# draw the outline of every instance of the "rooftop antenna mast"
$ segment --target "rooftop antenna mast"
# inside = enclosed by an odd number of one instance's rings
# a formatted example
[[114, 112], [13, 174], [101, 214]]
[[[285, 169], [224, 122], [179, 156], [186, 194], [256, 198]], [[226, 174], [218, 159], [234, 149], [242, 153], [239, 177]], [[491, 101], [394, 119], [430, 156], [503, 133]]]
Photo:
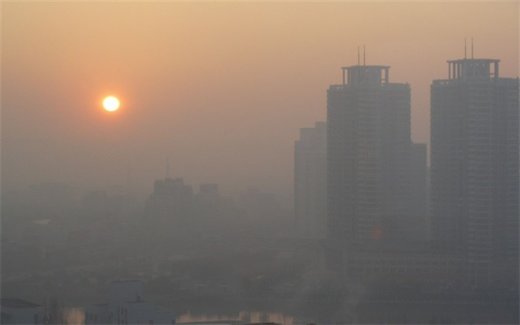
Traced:
[[363, 65], [366, 65], [366, 54], [365, 45], [363, 45]]
[[466, 44], [467, 42], [465, 37], [464, 42], [464, 59], [468, 58], [467, 57], [467, 44]]
[[357, 52], [357, 64], [360, 65], [360, 48], [358, 45]]
[[473, 36], [471, 39], [471, 58], [474, 59], [474, 51]]

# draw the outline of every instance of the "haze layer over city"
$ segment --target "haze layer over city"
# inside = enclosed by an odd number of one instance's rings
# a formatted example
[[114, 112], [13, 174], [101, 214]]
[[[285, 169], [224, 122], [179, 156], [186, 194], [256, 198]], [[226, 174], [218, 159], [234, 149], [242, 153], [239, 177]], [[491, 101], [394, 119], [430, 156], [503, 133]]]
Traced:
[[[412, 137], [421, 143], [429, 140], [429, 85], [433, 79], [445, 78], [447, 74], [446, 59], [463, 57], [464, 38], [474, 37], [476, 56], [501, 58], [503, 75], [516, 76], [518, 67], [518, 12], [515, 2], [467, 3], [330, 3], [326, 4], [284, 3], [102, 3], [3, 3], [3, 144], [4, 188], [54, 181], [100, 186], [131, 184], [145, 194], [151, 189], [151, 180], [164, 176], [166, 157], [170, 158], [172, 175], [181, 175], [192, 183], [217, 182], [231, 194], [254, 184], [290, 196], [292, 189], [292, 146], [300, 128], [325, 119], [327, 86], [341, 80], [339, 67], [357, 63], [357, 47], [366, 45], [366, 63], [391, 65], [393, 81], [408, 82], [412, 87]], [[108, 116], [98, 109], [100, 100], [108, 93], [118, 93], [125, 107], [118, 116]]]
[[160, 323], [227, 320], [232, 323], [273, 322], [287, 324], [322, 323], [518, 323], [518, 112], [519, 4], [515, 1], [445, 3], [436, 1], [303, 3], [299, 2], [6, 2], [1, 3], [2, 223], [2, 323], [149, 323]]

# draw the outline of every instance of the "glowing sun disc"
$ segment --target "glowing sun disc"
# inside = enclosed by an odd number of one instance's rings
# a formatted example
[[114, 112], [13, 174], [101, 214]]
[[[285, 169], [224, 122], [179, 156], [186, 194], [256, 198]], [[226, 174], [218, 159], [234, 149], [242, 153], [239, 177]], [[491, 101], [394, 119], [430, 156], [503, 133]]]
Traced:
[[114, 96], [108, 96], [106, 97], [105, 97], [102, 104], [104, 109], [109, 112], [113, 112], [118, 110], [120, 106], [120, 102], [118, 98]]

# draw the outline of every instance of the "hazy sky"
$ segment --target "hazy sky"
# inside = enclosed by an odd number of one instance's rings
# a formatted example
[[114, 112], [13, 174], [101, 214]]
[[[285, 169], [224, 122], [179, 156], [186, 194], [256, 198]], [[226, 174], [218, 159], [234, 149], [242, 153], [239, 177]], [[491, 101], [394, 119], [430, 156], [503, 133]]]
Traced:
[[[155, 2], [95, 2], [91, 3], [49, 2], [2, 2], [2, 99], [2, 183], [4, 189], [44, 181], [68, 182], [98, 186], [131, 184], [142, 191], [150, 190], [154, 178], [164, 177], [166, 156], [171, 160], [171, 175], [183, 177], [189, 183], [216, 182], [229, 194], [251, 185], [288, 195], [292, 192], [293, 145], [300, 129], [326, 118], [326, 88], [341, 81], [341, 66], [357, 64], [357, 46], [365, 44], [367, 63], [391, 65], [390, 81], [411, 83], [412, 92], [412, 132], [414, 141], [426, 142], [429, 137], [429, 86], [432, 79], [447, 78], [447, 60], [464, 56], [464, 37], [475, 39], [475, 57], [501, 58], [501, 76], [517, 77], [518, 73], [519, 5], [516, 1], [497, 2], [374, 2], [370, 4], [351, 2], [311, 3], [233, 2], [215, 3]], [[100, 109], [101, 97], [110, 93], [120, 96], [124, 106], [117, 114], [108, 114]]]

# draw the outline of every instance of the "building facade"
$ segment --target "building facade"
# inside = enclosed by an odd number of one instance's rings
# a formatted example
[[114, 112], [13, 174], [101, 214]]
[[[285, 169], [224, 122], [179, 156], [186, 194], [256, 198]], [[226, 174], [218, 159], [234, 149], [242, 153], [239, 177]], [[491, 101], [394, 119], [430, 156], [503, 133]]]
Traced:
[[518, 223], [519, 215], [518, 204], [519, 192], [518, 153], [519, 86], [518, 79], [499, 78], [499, 59], [462, 59], [449, 61], [449, 78], [445, 80], [434, 80], [431, 86], [431, 187], [432, 209], [432, 233], [435, 246], [441, 250], [456, 252], [465, 258], [476, 279], [486, 280], [491, 272], [490, 268], [504, 263], [516, 266], [516, 278], [518, 270]]
[[344, 260], [343, 256], [350, 251], [365, 250], [380, 245], [386, 234], [384, 226], [387, 222], [412, 213], [410, 204], [411, 178], [409, 173], [411, 144], [410, 131], [410, 86], [404, 83], [390, 83], [389, 78], [389, 66], [358, 65], [343, 68], [343, 84], [329, 86], [327, 101], [327, 189], [328, 237], [337, 259]]
[[327, 140], [326, 136], [327, 128], [325, 122], [316, 122], [315, 127], [311, 128], [304, 128], [300, 129], [300, 138], [295, 142], [294, 161], [294, 194], [295, 224], [298, 237], [309, 239], [323, 239], [326, 235], [326, 159], [326, 152]]

